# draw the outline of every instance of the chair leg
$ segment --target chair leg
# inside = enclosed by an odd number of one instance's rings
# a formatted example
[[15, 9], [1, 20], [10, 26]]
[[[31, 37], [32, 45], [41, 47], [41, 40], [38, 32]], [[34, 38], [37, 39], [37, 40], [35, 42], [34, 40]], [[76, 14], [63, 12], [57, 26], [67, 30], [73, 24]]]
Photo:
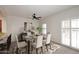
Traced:
[[50, 50], [51, 48], [51, 44], [49, 44], [50, 46]]
[[16, 54], [20, 53], [18, 52], [19, 50], [19, 48], [16, 48], [16, 52], [15, 50]]
[[27, 46], [26, 48], [26, 54], [27, 52]]
[[48, 45], [46, 45], [46, 48], [48, 52]]
[[35, 49], [32, 45], [32, 53], [33, 53]]
[[33, 50], [33, 46], [31, 46], [31, 54]]
[[36, 54], [38, 54], [38, 48], [36, 48]]
[[41, 51], [43, 54], [43, 47], [41, 47]]

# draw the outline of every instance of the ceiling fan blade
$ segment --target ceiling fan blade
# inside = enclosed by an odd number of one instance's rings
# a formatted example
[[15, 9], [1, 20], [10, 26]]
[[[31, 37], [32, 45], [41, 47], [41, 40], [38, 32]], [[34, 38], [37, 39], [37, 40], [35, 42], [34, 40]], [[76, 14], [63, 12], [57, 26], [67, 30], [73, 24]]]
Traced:
[[33, 19], [41, 20], [39, 19], [43, 17], [36, 17], [36, 16], [35, 12], [32, 16]]

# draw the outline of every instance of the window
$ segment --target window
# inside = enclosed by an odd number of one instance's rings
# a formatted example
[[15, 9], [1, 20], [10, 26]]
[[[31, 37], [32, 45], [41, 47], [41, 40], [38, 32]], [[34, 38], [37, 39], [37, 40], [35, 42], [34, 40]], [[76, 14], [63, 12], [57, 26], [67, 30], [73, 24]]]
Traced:
[[76, 48], [79, 48], [79, 19], [72, 19], [70, 20], [66, 20], [62, 21], [62, 41], [61, 39], [62, 43], [63, 44]]
[[48, 25], [44, 24], [42, 26], [42, 34], [46, 34], [47, 32], [47, 26]]

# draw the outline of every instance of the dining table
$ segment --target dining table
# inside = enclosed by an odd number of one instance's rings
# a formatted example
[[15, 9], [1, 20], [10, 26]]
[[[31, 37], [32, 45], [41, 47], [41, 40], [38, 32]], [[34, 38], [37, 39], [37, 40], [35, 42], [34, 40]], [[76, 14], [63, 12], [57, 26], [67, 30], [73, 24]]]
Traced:
[[27, 52], [28, 54], [32, 53], [32, 44], [35, 38], [36, 40], [36, 37], [32, 36], [24, 36], [22, 37], [26, 40], [27, 44]]
[[[27, 36], [29, 35], [24, 35], [23, 37], [27, 44], [27, 52], [28, 54], [32, 53], [32, 48], [33, 50], [32, 44], [35, 43], [36, 43], [37, 39], [37, 37], [40, 35], [31, 35]], [[46, 39], [46, 37], [44, 37], [43, 40], [43, 45], [45, 45]]]
[[0, 36], [0, 44], [6, 43], [7, 39], [8, 36], [6, 35], [2, 35], [4, 36]]
[[2, 35], [4, 36], [0, 36], [0, 51], [4, 46], [2, 45], [5, 45], [7, 41], [7, 35]]

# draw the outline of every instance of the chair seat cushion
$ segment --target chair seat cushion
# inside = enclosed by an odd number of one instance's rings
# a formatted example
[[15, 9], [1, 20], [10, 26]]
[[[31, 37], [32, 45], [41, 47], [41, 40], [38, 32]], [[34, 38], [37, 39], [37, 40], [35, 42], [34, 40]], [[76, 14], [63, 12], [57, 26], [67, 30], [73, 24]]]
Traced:
[[36, 42], [32, 43], [32, 45], [35, 49], [36, 47], [36, 43], [34, 43]]
[[43, 45], [47, 44], [46, 43], [46, 40], [43, 40]]
[[21, 48], [27, 46], [27, 43], [23, 42], [19, 42], [18, 44], [18, 48]]

